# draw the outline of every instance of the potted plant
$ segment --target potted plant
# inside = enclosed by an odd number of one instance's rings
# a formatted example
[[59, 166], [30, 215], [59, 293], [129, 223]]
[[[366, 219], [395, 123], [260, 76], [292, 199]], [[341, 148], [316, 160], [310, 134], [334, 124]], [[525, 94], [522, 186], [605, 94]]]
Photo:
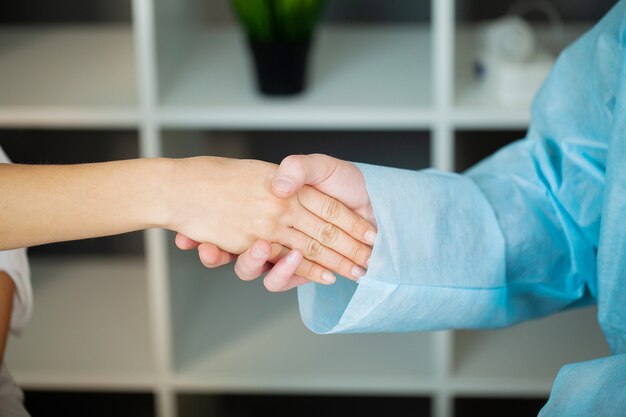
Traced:
[[308, 57], [315, 27], [326, 0], [232, 0], [233, 6], [246, 32], [256, 72], [257, 87], [262, 93], [270, 95], [293, 95], [301, 92], [305, 89]]

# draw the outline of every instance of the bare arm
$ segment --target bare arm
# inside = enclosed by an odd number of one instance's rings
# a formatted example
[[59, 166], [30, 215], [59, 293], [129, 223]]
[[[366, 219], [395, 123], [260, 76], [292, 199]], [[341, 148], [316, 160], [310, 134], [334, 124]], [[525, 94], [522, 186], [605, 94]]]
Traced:
[[364, 237], [372, 225], [337, 201], [309, 187], [289, 199], [281, 199], [272, 195], [269, 185], [276, 169], [275, 165], [259, 161], [199, 157], [183, 159], [147, 159], [76, 165], [46, 166], [0, 164], [0, 250], [53, 242], [103, 236], [156, 227], [177, 231], [199, 242], [211, 242], [230, 253], [242, 253], [259, 237], [273, 243], [272, 253], [285, 254], [291, 249], [298, 249], [309, 261], [300, 267], [299, 274], [319, 282], [331, 283], [335, 280], [328, 270], [356, 279], [364, 274], [371, 251]]
[[4, 250], [55, 242], [116, 234], [164, 225], [167, 209], [159, 196], [166, 186], [168, 163], [166, 159], [144, 159], [91, 164], [47, 166], [0, 164], [0, 250]]

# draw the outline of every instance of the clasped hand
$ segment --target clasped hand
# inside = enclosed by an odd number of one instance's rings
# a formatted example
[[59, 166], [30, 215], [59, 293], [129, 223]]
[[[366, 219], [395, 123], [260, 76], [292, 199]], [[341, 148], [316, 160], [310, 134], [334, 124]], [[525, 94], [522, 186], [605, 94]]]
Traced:
[[[369, 222], [337, 200], [309, 186], [304, 186], [294, 194], [285, 198], [278, 198], [272, 193], [270, 184], [275, 180], [277, 165], [255, 160], [242, 160], [208, 157], [182, 159], [174, 176], [184, 176], [191, 172], [197, 173], [192, 187], [184, 187], [177, 192], [177, 199], [188, 203], [181, 205], [180, 213], [173, 212], [173, 229], [179, 232], [175, 242], [182, 249], [190, 249], [199, 245], [195, 242], [211, 242], [205, 248], [212, 256], [205, 256], [204, 264], [211, 267], [233, 260], [233, 254], [243, 254], [257, 242], [269, 242], [269, 252], [257, 253], [257, 258], [273, 263], [281, 261], [293, 265], [297, 277], [325, 284], [332, 284], [335, 280], [333, 272], [356, 281], [364, 275], [371, 255], [375, 229]], [[186, 219], [181, 223], [176, 223], [174, 219]], [[255, 256], [254, 246], [249, 255]]]

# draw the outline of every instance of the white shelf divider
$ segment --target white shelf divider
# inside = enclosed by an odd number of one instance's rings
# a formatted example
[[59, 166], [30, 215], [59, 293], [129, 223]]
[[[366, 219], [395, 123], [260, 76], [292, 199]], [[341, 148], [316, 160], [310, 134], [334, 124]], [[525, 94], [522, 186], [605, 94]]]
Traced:
[[[433, 101], [435, 105], [436, 119], [431, 141], [431, 162], [433, 167], [445, 171], [454, 171], [454, 133], [448, 119], [452, 105], [454, 72], [454, 22], [455, 18], [454, 5], [454, 0], [431, 1], [433, 28], [433, 45], [432, 49], [434, 82]], [[453, 399], [447, 388], [447, 382], [451, 368], [451, 359], [453, 355], [453, 333], [449, 331], [441, 331], [436, 333], [435, 346], [435, 357], [439, 389], [433, 399], [432, 410], [433, 417], [453, 417]]]
[[[145, 231], [146, 260], [149, 277], [147, 290], [150, 298], [151, 335], [154, 346], [156, 375], [155, 406], [156, 417], [177, 417], [176, 396], [171, 383], [173, 346], [170, 307], [167, 243], [165, 231], [153, 229]], [[137, 68], [141, 119], [140, 128], [140, 153], [142, 157], [153, 158], [162, 156], [161, 138], [155, 118], [155, 110], [157, 106], [158, 88], [157, 57], [156, 10], [159, 5], [153, 0], [132, 0], [133, 23], [135, 31], [135, 43], [137, 51]]]

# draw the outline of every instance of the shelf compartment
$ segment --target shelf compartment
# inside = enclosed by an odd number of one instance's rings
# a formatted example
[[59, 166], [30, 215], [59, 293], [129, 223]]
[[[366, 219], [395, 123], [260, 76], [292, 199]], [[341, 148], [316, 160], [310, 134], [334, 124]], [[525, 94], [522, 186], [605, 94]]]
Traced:
[[185, 130], [167, 130], [163, 137], [163, 148], [166, 156], [175, 157], [186, 157], [202, 155], [212, 155], [225, 157], [258, 159], [278, 164], [287, 155], [321, 153], [345, 160], [409, 169], [421, 169], [430, 166], [430, 136], [428, 131], [293, 131], [289, 130], [269, 131], [207, 131]]
[[479, 331], [455, 331], [455, 376], [452, 382], [458, 392], [522, 392], [540, 394], [547, 394], [559, 369], [566, 364], [588, 360], [609, 355], [610, 352], [597, 323], [595, 308], [570, 310], [547, 318], [531, 321], [501, 330]]
[[34, 259], [31, 263], [35, 308], [32, 320], [20, 336], [13, 336], [8, 345], [7, 360], [18, 384], [27, 388], [50, 387], [59, 388], [119, 388], [138, 389], [152, 386], [154, 365], [149, 327], [146, 273], [143, 257], [105, 257], [61, 259], [56, 257]]
[[503, 416], [512, 417], [536, 417], [543, 406], [546, 402], [548, 398], [456, 398], [454, 402], [454, 417], [499, 417]]
[[49, 391], [25, 391], [25, 406], [31, 415], [39, 417], [53, 417], [61, 415], [68, 417], [82, 417], [87, 415], [91, 417], [155, 417], [155, 400], [153, 394], [140, 392], [136, 393], [101, 392]]
[[0, 6], [0, 25], [5, 26], [9, 25], [60, 24], [75, 23], [86, 24], [119, 23], [131, 23], [131, 3], [127, 0], [93, 0], [86, 2], [79, 0], [66, 0], [61, 3], [54, 4], [50, 3], [16, 2], [5, 3]]
[[131, 27], [125, 24], [119, 25], [103, 24], [96, 25], [17, 26], [1, 28], [0, 34], [0, 126], [138, 126], [137, 88], [135, 64], [134, 40]]
[[[467, 129], [503, 128], [508, 129], [527, 129], [530, 119], [531, 101], [506, 104], [499, 100], [494, 92], [484, 88], [483, 84], [474, 77], [473, 72], [478, 46], [478, 26], [462, 22], [456, 26], [455, 41], [455, 93], [454, 108], [451, 116], [453, 124], [458, 128]], [[562, 39], [555, 39], [555, 32], [550, 30], [544, 25], [536, 25], [538, 44], [546, 46], [549, 50], [557, 52], [567, 46], [591, 27], [592, 23], [568, 23], [564, 29]]]
[[358, 415], [363, 417], [387, 415], [409, 415], [417, 417], [430, 417], [430, 399], [423, 397], [389, 397], [355, 396], [351, 397], [341, 396], [309, 396], [275, 395], [258, 396], [246, 395], [189, 395], [185, 394], [178, 397], [178, 416], [183, 417], [228, 417], [252, 415], [271, 415], [275, 417], [292, 416], [296, 415], [300, 417]]
[[508, 144], [525, 137], [525, 132], [520, 130], [496, 130], [486, 131], [483, 130], [479, 131], [460, 131], [455, 133], [455, 172], [463, 172]]
[[264, 98], [256, 93], [247, 48], [239, 28], [234, 26], [203, 30], [192, 38], [190, 48], [171, 77], [162, 77], [162, 93], [159, 119], [165, 127], [189, 126], [211, 128], [289, 129], [306, 128], [350, 128], [354, 129], [371, 128], [425, 128], [433, 123], [431, 57], [431, 36], [429, 27], [424, 25], [371, 25], [367, 26], [322, 26], [313, 49], [309, 89], [302, 96], [280, 99]]
[[259, 282], [241, 282], [232, 271], [232, 265], [215, 270], [203, 269], [194, 253], [171, 252], [171, 287], [176, 371], [175, 386], [182, 391], [243, 392], [257, 393], [271, 391], [291, 393], [305, 392], [388, 393], [430, 393], [433, 389], [433, 339], [431, 334], [316, 335], [308, 331], [301, 322], [295, 291], [276, 294], [268, 293]]

